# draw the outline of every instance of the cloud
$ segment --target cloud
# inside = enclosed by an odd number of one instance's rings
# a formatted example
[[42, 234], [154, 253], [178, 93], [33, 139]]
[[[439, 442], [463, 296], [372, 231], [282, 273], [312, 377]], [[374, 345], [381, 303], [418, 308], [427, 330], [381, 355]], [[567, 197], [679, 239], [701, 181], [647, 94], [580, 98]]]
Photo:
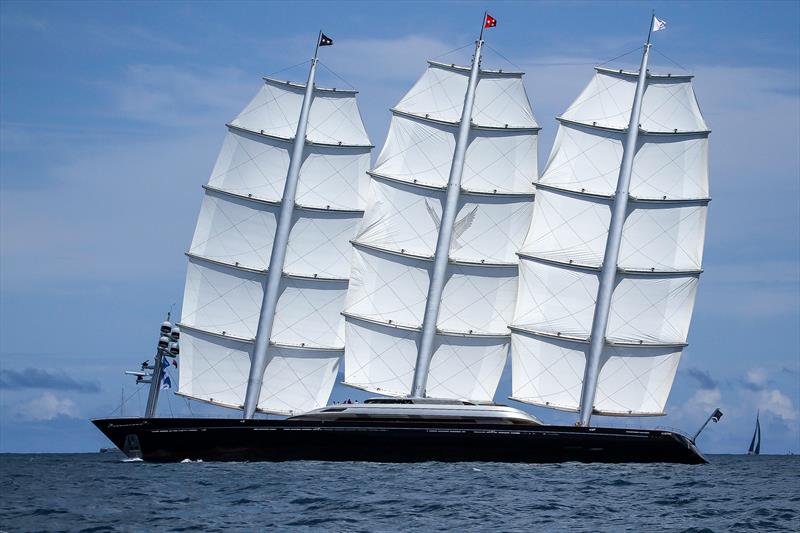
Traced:
[[766, 370], [762, 368], [750, 368], [746, 373], [744, 377], [739, 380], [740, 386], [748, 390], [755, 392], [763, 391], [767, 387], [768, 377]]
[[701, 389], [709, 390], [710, 389], [716, 389], [718, 386], [717, 382], [712, 378], [709, 372], [694, 368], [686, 368], [682, 372], [697, 382]]
[[15, 410], [17, 417], [33, 420], [52, 420], [60, 416], [64, 416], [72, 418], [77, 418], [79, 413], [76, 405], [70, 398], [59, 398], [52, 393], [46, 392], [39, 397], [26, 403], [21, 404], [16, 406]]
[[86, 381], [79, 381], [69, 376], [63, 371], [51, 371], [40, 369], [29, 368], [21, 371], [10, 370], [4, 369], [0, 370], [0, 389], [12, 390], [27, 389], [45, 389], [80, 392], [85, 393], [96, 393], [102, 391], [98, 384]]
[[791, 399], [780, 391], [775, 388], [770, 390], [764, 390], [759, 393], [759, 397], [758, 406], [763, 412], [767, 412], [773, 414], [786, 422], [793, 422], [799, 419], [797, 408], [795, 409]]

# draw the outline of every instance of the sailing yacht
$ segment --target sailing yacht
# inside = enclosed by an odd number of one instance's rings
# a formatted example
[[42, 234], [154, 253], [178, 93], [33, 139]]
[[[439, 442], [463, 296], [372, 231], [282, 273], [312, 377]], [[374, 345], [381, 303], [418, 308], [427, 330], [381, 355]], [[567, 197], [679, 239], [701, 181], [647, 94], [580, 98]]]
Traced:
[[753, 436], [746, 455], [760, 455], [761, 437], [760, 423], [759, 419], [759, 415], [757, 412], [756, 424]]
[[[94, 420], [95, 425], [130, 456], [152, 461], [209, 460], [315, 460], [559, 462], [706, 462], [689, 437], [671, 431], [612, 428], [592, 425], [592, 415], [653, 416], [663, 412], [687, 335], [701, 263], [708, 191], [706, 127], [691, 88], [691, 76], [654, 75], [648, 71], [649, 35], [638, 72], [598, 68], [590, 84], [560, 118], [559, 134], [543, 175], [537, 175], [537, 124], [522, 81], [523, 73], [482, 68], [483, 30], [496, 22], [486, 13], [469, 67], [430, 61], [422, 76], [393, 109], [389, 134], [373, 169], [367, 170], [371, 146], [358, 113], [355, 92], [315, 87], [316, 52], [305, 84], [268, 79], [254, 99], [228, 126], [228, 135], [208, 184], [191, 248], [180, 330], [168, 322], [150, 382], [157, 392], [163, 358], [180, 351], [180, 396], [242, 411], [243, 419], [155, 418], [153, 393], [146, 418]], [[549, 426], [522, 410], [493, 402], [510, 351], [514, 401], [579, 413], [575, 426]], [[342, 361], [345, 385], [380, 395], [360, 404], [327, 404]], [[284, 415], [282, 420], [255, 418], [256, 412]], [[318, 47], [333, 43], [320, 32]]]

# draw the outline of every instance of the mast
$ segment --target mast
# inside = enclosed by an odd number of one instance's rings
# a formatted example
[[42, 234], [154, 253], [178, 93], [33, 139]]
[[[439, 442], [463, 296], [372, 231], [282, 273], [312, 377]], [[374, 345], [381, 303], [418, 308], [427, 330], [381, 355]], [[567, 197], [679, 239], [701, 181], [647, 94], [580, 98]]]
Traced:
[[478, 81], [482, 46], [483, 42], [482, 36], [486, 20], [486, 12], [483, 19], [479, 38], [476, 42], [470, 75], [459, 125], [458, 133], [447, 186], [447, 191], [438, 234], [430, 283], [429, 285], [411, 393], [411, 397], [425, 397], [428, 374], [433, 352], [442, 295], [447, 276], [447, 269], [455, 219], [458, 212], [458, 206], [465, 156], [468, 143], [476, 89]]
[[244, 407], [244, 419], [253, 418], [258, 403], [264, 374], [268, 361], [267, 353], [275, 317], [290, 231], [299, 176], [306, 139], [306, 133], [310, 108], [312, 103], [319, 45], [322, 32], [320, 31], [311, 63], [293, 145], [291, 157], [283, 192], [280, 211], [268, 268], [267, 284], [262, 303], [253, 353], [247, 385]]
[[622, 232], [627, 213], [631, 177], [639, 130], [642, 101], [646, 83], [653, 18], [651, 17], [647, 41], [644, 46], [636, 89], [626, 136], [622, 160], [612, 207], [612, 212], [599, 281], [599, 285], [590, 336], [590, 345], [587, 357], [581, 394], [579, 426], [588, 426], [592, 416], [603, 351], [606, 344], [605, 338], [612, 296], [616, 281], [620, 246], [622, 238]]

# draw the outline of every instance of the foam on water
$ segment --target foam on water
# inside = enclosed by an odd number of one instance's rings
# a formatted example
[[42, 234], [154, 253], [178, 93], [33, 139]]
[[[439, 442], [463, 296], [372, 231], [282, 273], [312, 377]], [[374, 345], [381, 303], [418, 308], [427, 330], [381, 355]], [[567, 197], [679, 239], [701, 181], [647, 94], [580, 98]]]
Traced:
[[46, 455], [0, 455], [0, 531], [62, 530], [142, 531], [161, 530], [223, 531], [288, 530], [317, 531], [427, 531], [444, 529], [462, 531], [576, 531], [800, 531], [800, 457], [711, 456], [710, 465], [610, 465], [596, 464], [514, 465], [490, 463], [442, 463], [394, 464], [302, 462], [268, 463], [204, 463], [188, 470], [180, 464], [123, 463], [119, 453]]

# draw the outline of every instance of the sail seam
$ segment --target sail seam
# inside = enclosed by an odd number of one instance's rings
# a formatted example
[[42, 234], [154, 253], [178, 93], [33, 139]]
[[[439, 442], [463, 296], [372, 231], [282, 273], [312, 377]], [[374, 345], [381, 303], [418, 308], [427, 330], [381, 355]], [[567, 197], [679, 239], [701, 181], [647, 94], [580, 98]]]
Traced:
[[[226, 125], [229, 129], [250, 134], [280, 141], [290, 144], [294, 143], [294, 137], [287, 137], [266, 133], [262, 130], [258, 131], [235, 125], [232, 123], [227, 123]], [[316, 141], [312, 141], [307, 139], [304, 145], [311, 146], [352, 148], [372, 149], [375, 145], [367, 144], [330, 143]]]
[[[282, 88], [288, 87], [305, 90], [307, 84], [286, 80], [282, 80], [265, 76], [261, 78], [267, 83]], [[319, 92], [352, 95], [356, 95], [359, 91], [352, 89], [344, 89], [320, 87], [315, 85], [313, 89], [315, 93]]]
[[[427, 60], [428, 64], [431, 66], [469, 75], [472, 67], [463, 66], [452, 63], [446, 63], [433, 60]], [[479, 69], [479, 78], [483, 76], [492, 77], [498, 77], [521, 78], [525, 72], [516, 71], [490, 70]]]
[[[396, 250], [372, 244], [363, 243], [357, 240], [351, 240], [350, 243], [359, 248], [381, 252], [388, 254], [429, 262], [433, 262], [433, 256], [428, 256], [417, 254], [402, 250]], [[518, 264], [514, 262], [484, 261], [474, 261], [462, 259], [456, 259], [451, 256], [448, 260], [449, 264], [465, 266], [469, 267], [473, 266], [480, 267], [517, 268]]]
[[[639, 126], [639, 136], [659, 136], [682, 137], [707, 137], [711, 134], [711, 129], [699, 130], [681, 130], [673, 129], [673, 131], [646, 130]], [[565, 126], [577, 126], [586, 128], [591, 130], [604, 131], [615, 133], [627, 133], [627, 127], [621, 128], [610, 126], [603, 126], [595, 122], [591, 123], [568, 119], [559, 115], [556, 119], [559, 123]]]
[[[206, 184], [202, 188], [212, 193], [217, 193], [239, 199], [273, 207], [278, 207], [282, 204], [280, 200], [269, 200], [239, 193], [232, 192], [224, 189]], [[363, 214], [364, 209], [346, 209], [315, 206], [308, 205], [295, 202], [295, 208], [301, 210], [320, 212]]]
[[[409, 111], [405, 111], [395, 108], [389, 109], [395, 116], [399, 116], [413, 120], [456, 128], [460, 125], [460, 121], [452, 121], [434, 118], [426, 115], [422, 115]], [[473, 122], [471, 124], [471, 130], [502, 131], [512, 132], [535, 133], [539, 132], [541, 128], [537, 126], [514, 126], [510, 125], [502, 126], [495, 126], [483, 125]]]
[[[346, 318], [365, 322], [389, 328], [393, 328], [408, 331], [417, 332], [421, 332], [421, 326], [415, 326], [407, 324], [367, 317], [359, 314], [348, 311], [344, 311], [340, 313]], [[510, 339], [510, 333], [465, 331], [458, 330], [444, 329], [437, 326], [436, 333], [438, 335], [452, 337], [481, 338], [495, 338]]]

